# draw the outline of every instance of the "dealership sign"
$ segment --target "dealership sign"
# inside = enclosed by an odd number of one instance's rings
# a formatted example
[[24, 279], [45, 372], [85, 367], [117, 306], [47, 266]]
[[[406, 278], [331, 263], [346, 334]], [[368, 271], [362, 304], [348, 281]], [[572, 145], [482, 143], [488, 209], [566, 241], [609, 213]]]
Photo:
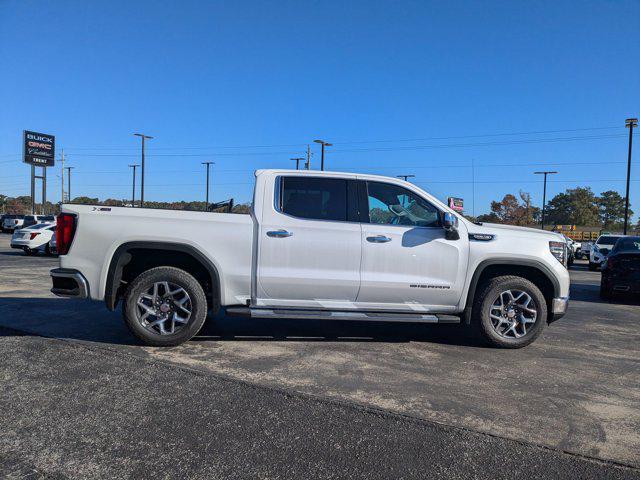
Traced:
[[50, 167], [54, 166], [55, 144], [55, 137], [52, 135], [44, 134], [25, 130], [23, 142], [24, 162], [35, 166]]
[[455, 211], [460, 212], [464, 211], [463, 210], [463, 200], [462, 198], [452, 197], [448, 197], [448, 206]]

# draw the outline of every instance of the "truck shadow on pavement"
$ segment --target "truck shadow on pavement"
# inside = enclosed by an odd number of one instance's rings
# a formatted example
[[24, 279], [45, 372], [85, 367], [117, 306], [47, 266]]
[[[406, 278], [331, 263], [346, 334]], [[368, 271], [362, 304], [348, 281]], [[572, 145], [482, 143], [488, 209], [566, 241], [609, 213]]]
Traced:
[[465, 325], [449, 324], [436, 325], [432, 324], [389, 322], [338, 321], [333, 320], [257, 319], [230, 317], [221, 315], [208, 322], [195, 340], [246, 341], [258, 340], [263, 341], [330, 342], [378, 342], [393, 343], [422, 342], [466, 346], [484, 347], [487, 345], [474, 335], [470, 328]]
[[[463, 324], [431, 324], [388, 322], [358, 322], [323, 320], [267, 319], [256, 319], [226, 316], [223, 312], [215, 317], [210, 316], [199, 334], [192, 340], [200, 342], [232, 341], [329, 342], [374, 342], [395, 343], [418, 342], [485, 348], [486, 344], [477, 336], [472, 328]], [[141, 346], [140, 342], [132, 336], [124, 324], [119, 311], [108, 312], [102, 303], [58, 298], [6, 297], [0, 299], [0, 325], [35, 335], [119, 345]], [[610, 303], [598, 297], [599, 286], [578, 283], [572, 284], [571, 301], [626, 305], [640, 305], [640, 299], [632, 296], [615, 296]]]
[[[199, 334], [192, 340], [201, 342], [232, 341], [355, 342], [383, 342], [388, 343], [421, 342], [464, 346], [485, 347], [485, 343], [475, 336], [471, 328], [465, 325], [449, 324], [440, 325], [392, 322], [357, 322], [324, 320], [260, 319], [227, 316], [222, 313], [214, 317], [210, 316]], [[142, 345], [130, 333], [124, 324], [119, 311], [108, 312], [102, 303], [56, 298], [0, 297], [0, 326], [34, 335], [118, 345]]]

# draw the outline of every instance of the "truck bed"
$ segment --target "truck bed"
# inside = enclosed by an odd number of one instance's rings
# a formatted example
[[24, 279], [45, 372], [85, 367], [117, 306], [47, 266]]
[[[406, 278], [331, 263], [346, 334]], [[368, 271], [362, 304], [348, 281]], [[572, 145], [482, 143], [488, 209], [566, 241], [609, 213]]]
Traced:
[[95, 300], [103, 300], [108, 269], [113, 254], [120, 245], [131, 242], [158, 242], [188, 245], [206, 255], [220, 272], [222, 302], [227, 305], [242, 304], [250, 297], [253, 221], [251, 215], [140, 208], [63, 204], [63, 211], [77, 214], [76, 232], [69, 254], [60, 257], [61, 267], [81, 270], [91, 287], [90, 297]]

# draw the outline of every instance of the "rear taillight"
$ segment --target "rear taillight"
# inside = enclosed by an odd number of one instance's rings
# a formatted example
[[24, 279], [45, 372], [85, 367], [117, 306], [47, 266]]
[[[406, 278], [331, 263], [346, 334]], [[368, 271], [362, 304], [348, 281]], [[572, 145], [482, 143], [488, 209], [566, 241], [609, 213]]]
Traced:
[[74, 237], [76, 224], [76, 217], [74, 214], [62, 213], [57, 216], [56, 235], [57, 248], [59, 255], [66, 255], [68, 252]]
[[30, 240], [32, 240], [36, 238], [40, 233], [31, 233], [30, 236]]

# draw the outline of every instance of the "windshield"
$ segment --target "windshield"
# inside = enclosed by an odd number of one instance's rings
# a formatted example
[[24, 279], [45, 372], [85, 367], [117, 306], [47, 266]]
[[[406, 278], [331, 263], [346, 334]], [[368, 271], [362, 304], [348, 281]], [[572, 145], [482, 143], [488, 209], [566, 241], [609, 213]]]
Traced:
[[630, 237], [628, 238], [622, 238], [617, 242], [615, 247], [617, 251], [640, 251], [640, 237]]
[[614, 245], [618, 239], [621, 237], [611, 236], [600, 236], [596, 242], [596, 244], [601, 245]]
[[49, 227], [52, 227], [51, 223], [39, 223], [28, 228], [33, 229], [41, 229]]

